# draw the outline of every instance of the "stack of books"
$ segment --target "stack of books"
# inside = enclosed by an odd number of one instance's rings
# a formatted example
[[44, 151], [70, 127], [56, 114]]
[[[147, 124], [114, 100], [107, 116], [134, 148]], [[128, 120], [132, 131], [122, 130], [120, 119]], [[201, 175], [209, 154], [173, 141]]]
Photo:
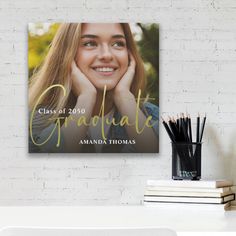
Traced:
[[178, 206], [190, 208], [192, 209], [194, 207], [205, 209], [209, 208], [212, 209], [218, 209], [225, 210], [229, 207], [231, 202], [235, 199], [235, 193], [232, 192], [231, 188], [233, 184], [232, 181], [224, 180], [206, 180], [194, 181], [162, 180], [147, 180], [147, 187], [144, 196], [144, 205], [155, 206]]

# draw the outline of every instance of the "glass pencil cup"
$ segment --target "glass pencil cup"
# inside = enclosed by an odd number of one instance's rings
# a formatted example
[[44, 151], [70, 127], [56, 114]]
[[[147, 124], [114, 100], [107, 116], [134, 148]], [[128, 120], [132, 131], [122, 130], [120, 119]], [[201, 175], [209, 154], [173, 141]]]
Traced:
[[177, 180], [200, 180], [201, 178], [201, 151], [202, 143], [176, 143], [172, 142], [172, 179]]

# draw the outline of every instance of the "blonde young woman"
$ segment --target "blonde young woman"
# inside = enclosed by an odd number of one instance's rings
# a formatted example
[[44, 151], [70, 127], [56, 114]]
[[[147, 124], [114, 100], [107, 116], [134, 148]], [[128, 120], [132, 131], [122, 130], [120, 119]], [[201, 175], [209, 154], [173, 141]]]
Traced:
[[[43, 64], [36, 74], [31, 78], [29, 89], [29, 104], [31, 113], [30, 122], [30, 142], [29, 146], [30, 152], [141, 152], [146, 153], [158, 152], [158, 108], [151, 103], [138, 101], [137, 97], [144, 96], [145, 86], [145, 74], [142, 61], [138, 53], [128, 24], [124, 23], [105, 24], [85, 23], [81, 24], [68, 23], [61, 24], [54, 38], [48, 54]], [[107, 119], [114, 122], [103, 122]]]

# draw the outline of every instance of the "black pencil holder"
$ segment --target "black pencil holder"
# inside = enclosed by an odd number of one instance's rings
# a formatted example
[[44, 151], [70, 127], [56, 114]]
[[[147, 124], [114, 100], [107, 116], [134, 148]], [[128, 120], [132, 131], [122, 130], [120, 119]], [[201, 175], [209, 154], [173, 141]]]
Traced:
[[201, 151], [202, 143], [172, 143], [172, 179], [177, 180], [200, 180], [201, 178]]

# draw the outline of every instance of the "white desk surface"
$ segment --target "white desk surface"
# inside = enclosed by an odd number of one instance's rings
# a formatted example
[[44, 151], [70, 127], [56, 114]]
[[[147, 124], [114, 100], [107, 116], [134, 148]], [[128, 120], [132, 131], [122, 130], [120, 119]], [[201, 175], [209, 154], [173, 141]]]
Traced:
[[103, 228], [110, 227], [163, 227], [170, 228], [178, 232], [189, 231], [236, 231], [236, 208], [226, 212], [195, 210], [189, 210], [169, 209], [167, 210], [156, 207], [134, 206], [63, 206], [43, 207], [39, 206], [11, 207], [7, 206], [5, 207], [0, 207], [0, 228], [11, 226], [20, 227], [86, 227], [84, 228], [92, 227], [96, 228], [99, 227]]

